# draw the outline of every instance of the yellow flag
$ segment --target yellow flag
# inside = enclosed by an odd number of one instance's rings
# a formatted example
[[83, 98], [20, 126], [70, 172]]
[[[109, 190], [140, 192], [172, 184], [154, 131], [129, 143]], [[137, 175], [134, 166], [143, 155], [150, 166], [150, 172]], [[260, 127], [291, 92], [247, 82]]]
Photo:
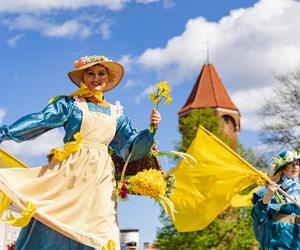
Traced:
[[[23, 227], [27, 225], [30, 221], [35, 212], [35, 206], [32, 202], [28, 202], [25, 208], [21, 213], [21, 215], [19, 218], [15, 218], [11, 213], [8, 218], [3, 219], [2, 217], [4, 213], [8, 208], [11, 203], [11, 199], [7, 196], [0, 190], [0, 220], [4, 221], [12, 225], [13, 226], [19, 227]], [[1, 148], [0, 149], [0, 168], [28, 168], [28, 166], [22, 162], [17, 159], [13, 156]]]
[[19, 167], [24, 168], [28, 168], [28, 166], [22, 162], [17, 159], [13, 156], [0, 147], [0, 168], [21, 168]]
[[243, 195], [238, 194], [236, 195], [232, 198], [230, 206], [235, 208], [244, 207], [248, 207], [252, 205], [252, 201], [251, 200], [253, 196], [253, 194], [261, 187], [256, 187], [247, 194]]
[[181, 232], [197, 231], [203, 229], [207, 226], [226, 208], [230, 205], [233, 198], [242, 190], [254, 183], [263, 184], [271, 180], [263, 173], [255, 169], [253, 166], [243, 159], [224, 143], [204, 128], [200, 127], [194, 140], [188, 150], [187, 153], [193, 156], [198, 162], [196, 166], [192, 167], [188, 165], [185, 161], [181, 161], [177, 167], [173, 170], [176, 177], [176, 186], [174, 191], [170, 197], [170, 199], [174, 204], [176, 212], [174, 222], [176, 229]]

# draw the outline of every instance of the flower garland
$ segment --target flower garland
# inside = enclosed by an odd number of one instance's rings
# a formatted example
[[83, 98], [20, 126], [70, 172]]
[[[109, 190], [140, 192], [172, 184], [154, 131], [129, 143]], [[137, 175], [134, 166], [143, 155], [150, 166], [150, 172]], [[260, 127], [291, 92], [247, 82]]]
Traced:
[[272, 158], [271, 166], [272, 166], [274, 171], [275, 171], [280, 167], [288, 163], [293, 161], [298, 160], [300, 159], [300, 152], [297, 150], [292, 150], [290, 151], [285, 151], [281, 153], [280, 154], [273, 157]]
[[79, 68], [89, 63], [98, 62], [108, 62], [113, 61], [104, 56], [100, 56], [94, 55], [92, 56], [87, 56], [81, 57], [78, 61], [77, 59], [74, 63], [75, 68]]

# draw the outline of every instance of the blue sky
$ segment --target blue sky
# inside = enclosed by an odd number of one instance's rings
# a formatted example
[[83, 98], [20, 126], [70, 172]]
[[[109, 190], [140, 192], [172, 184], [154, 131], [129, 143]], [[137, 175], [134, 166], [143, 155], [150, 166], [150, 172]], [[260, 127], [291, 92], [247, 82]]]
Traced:
[[[80, 0], [76, 1], [62, 0], [44, 0], [39, 2], [31, 0], [17, 1], [0, 0], [0, 52], [1, 56], [0, 65], [1, 72], [0, 125], [11, 123], [23, 115], [41, 110], [52, 96], [72, 93], [76, 88], [68, 79], [66, 73], [73, 68], [73, 61], [84, 55], [104, 55], [124, 64], [126, 73], [122, 83], [115, 89], [107, 94], [106, 98], [112, 102], [120, 100], [126, 113], [132, 120], [135, 127], [142, 129], [147, 127], [152, 105], [149, 100], [148, 95], [156, 81], [168, 80], [173, 90], [174, 102], [167, 106], [161, 106], [162, 122], [157, 135], [161, 150], [172, 150], [175, 144], [180, 138], [177, 128], [178, 122], [177, 111], [183, 106], [206, 59], [207, 43], [209, 43], [210, 62], [214, 64], [233, 100], [242, 113], [240, 141], [248, 147], [259, 148], [258, 136], [261, 120], [256, 114], [267, 96], [271, 96], [276, 83], [273, 74], [282, 74], [296, 69], [299, 65], [300, 46], [299, 21], [300, 2], [291, 0], [210, 0]], [[156, 227], [158, 227], [159, 206], [152, 200], [140, 197], [130, 197], [130, 202], [120, 204], [120, 228], [140, 228], [141, 242], [154, 241]], [[51, 148], [61, 145], [62, 130], [54, 130], [34, 141], [20, 144], [9, 142], [3, 143], [4, 147], [32, 166], [36, 166], [45, 163], [45, 156]]]

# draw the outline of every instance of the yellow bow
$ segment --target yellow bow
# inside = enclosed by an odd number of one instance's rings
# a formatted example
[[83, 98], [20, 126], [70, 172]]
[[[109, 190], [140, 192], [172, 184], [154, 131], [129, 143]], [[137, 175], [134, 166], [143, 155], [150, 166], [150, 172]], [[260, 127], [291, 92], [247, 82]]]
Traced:
[[[75, 96], [88, 97], [92, 97], [96, 99], [98, 103], [101, 103], [103, 100], [103, 94], [101, 90], [96, 91], [92, 91], [87, 87], [85, 83], [82, 82], [79, 89], [68, 96]], [[56, 96], [52, 98], [51, 98], [48, 103], [49, 104], [58, 99], [61, 96]]]
[[61, 161], [65, 159], [72, 153], [77, 151], [80, 147], [83, 140], [83, 139], [80, 133], [78, 131], [77, 133], [73, 135], [75, 141], [68, 142], [64, 144], [64, 149], [55, 148], [51, 150], [50, 155], [54, 155], [53, 156], [56, 160]]
[[16, 219], [12, 213], [11, 212], [8, 218], [2, 219], [3, 221], [12, 225], [12, 226], [19, 227], [23, 227], [27, 226], [34, 214], [36, 210], [36, 208], [34, 204], [30, 201], [28, 202], [27, 203], [25, 208], [21, 213], [21, 217], [17, 218]]
[[115, 250], [115, 241], [111, 240], [109, 240], [105, 246], [103, 246], [101, 250]]
[[11, 200], [8, 196], [6, 196], [1, 190], [0, 193], [0, 202], [1, 200], [0, 207], [0, 217], [2, 217], [3, 213], [7, 210], [12, 201]]
[[100, 104], [103, 100], [103, 94], [101, 90], [96, 91], [92, 91], [82, 82], [79, 90], [76, 91], [70, 94], [70, 96], [75, 96], [90, 97], [94, 97]]

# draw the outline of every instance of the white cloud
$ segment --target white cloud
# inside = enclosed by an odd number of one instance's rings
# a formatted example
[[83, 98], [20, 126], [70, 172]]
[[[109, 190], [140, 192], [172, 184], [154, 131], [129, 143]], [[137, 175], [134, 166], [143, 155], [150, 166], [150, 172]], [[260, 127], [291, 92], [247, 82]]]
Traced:
[[[26, 13], [47, 12], [55, 10], [76, 10], [81, 8], [94, 7], [102, 7], [110, 10], [117, 11], [122, 9], [126, 3], [134, 2], [131, 0], [75, 0], [77, 1], [71, 0], [45, 0], [41, 1], [35, 0], [24, 0], [14, 1], [4, 0], [0, 0], [0, 12], [17, 13]], [[160, 2], [160, 0], [135, 0], [136, 3], [143, 4], [149, 4], [153, 3]], [[172, 7], [175, 5], [173, 0], [163, 0], [163, 7], [168, 8]]]
[[233, 101], [239, 109], [241, 114], [241, 126], [243, 129], [256, 130], [260, 130], [263, 122], [264, 122], [263, 118], [257, 115], [258, 111], [263, 105], [270, 97], [273, 93], [272, 87], [262, 87], [257, 89], [245, 90], [237, 91], [231, 94], [231, 97]]
[[[159, 75], [166, 75], [175, 79], [180, 79], [175, 82], [181, 82], [192, 77], [195, 78], [195, 74], [206, 60], [207, 40], [210, 45], [211, 62], [216, 65], [220, 74], [230, 81], [231, 85], [238, 88], [246, 88], [251, 85], [259, 85], [263, 82], [269, 84], [272, 77], [271, 71], [277, 72], [284, 69], [288, 66], [294, 65], [300, 61], [300, 34], [296, 32], [300, 18], [298, 14], [300, 10], [300, 3], [292, 0], [262, 0], [251, 8], [235, 10], [231, 12], [229, 16], [224, 17], [218, 22], [209, 22], [202, 17], [189, 20], [186, 25], [185, 31], [180, 35], [169, 40], [164, 48], [159, 48], [147, 49], [139, 58], [139, 62], [146, 68], [154, 70]], [[243, 84], [239, 83], [243, 80]]]
[[214, 64], [224, 83], [231, 93], [235, 93], [237, 101], [239, 95], [245, 97], [255, 108], [251, 111], [242, 111], [248, 105], [244, 104], [241, 109], [243, 122], [242, 126], [250, 128], [250, 123], [257, 120], [255, 112], [260, 106], [261, 102], [254, 103], [246, 97], [249, 90], [254, 95], [257, 90], [257, 100], [259, 100], [260, 91], [270, 88], [276, 84], [273, 73], [280, 74], [293, 69], [299, 65], [300, 59], [300, 33], [297, 32], [300, 20], [300, 2], [292, 0], [261, 0], [252, 7], [234, 10], [217, 22], [211, 22], [201, 17], [190, 19], [181, 35], [171, 38], [163, 48], [150, 48], [144, 51], [136, 60], [145, 70], [156, 72], [157, 79], [168, 79], [171, 84], [181, 84], [188, 81], [195, 81], [203, 64], [207, 58], [207, 42], [209, 42], [210, 62]]
[[18, 158], [23, 161], [26, 161], [31, 160], [38, 157], [43, 156], [46, 158], [47, 154], [54, 148], [59, 147], [61, 148], [63, 145], [62, 139], [64, 135], [64, 133], [59, 129], [54, 129], [33, 140], [27, 141], [21, 143], [17, 143], [12, 141], [5, 141], [0, 145], [9, 152], [16, 156]]
[[[83, 25], [77, 20], [69, 20], [60, 25], [54, 24], [45, 24], [41, 26], [41, 30], [43, 34], [47, 36], [60, 37], [64, 37], [71, 36], [77, 34], [77, 35], [82, 37], [86, 37], [90, 35], [89, 28]], [[45, 27], [44, 31], [43, 27]], [[80, 31], [84, 30], [84, 32]]]
[[6, 111], [4, 109], [0, 109], [0, 125], [2, 123], [3, 119], [6, 114]]
[[176, 5], [174, 1], [172, 0], [163, 0], [163, 5], [165, 9], [166, 7], [166, 9], [174, 7]]
[[124, 87], [123, 86], [123, 90], [126, 89], [131, 88], [137, 85], [137, 81], [130, 79], [128, 80], [127, 80]]
[[0, 0], [0, 12], [23, 13], [35, 12], [40, 11], [47, 11], [63, 9], [77, 9], [86, 7], [97, 6], [106, 8], [112, 10], [121, 10], [127, 0], [75, 0], [77, 1], [71, 0], [45, 0], [41, 1], [35, 0], [24, 0], [16, 1], [4, 0]]
[[141, 94], [136, 96], [134, 100], [135, 104], [139, 104], [144, 98], [148, 97], [150, 93], [154, 91], [156, 87], [154, 85], [150, 85], [152, 86], [149, 86], [145, 89], [144, 90]]
[[99, 26], [100, 32], [100, 33], [102, 37], [104, 40], [108, 40], [111, 36], [111, 29], [112, 21], [108, 19], [103, 20], [100, 24], [100, 28]]
[[[65, 38], [80, 37], [84, 38], [92, 35], [92, 30], [96, 30], [96, 27], [100, 27], [98, 33], [100, 33], [103, 39], [109, 39], [111, 35], [110, 27], [112, 23], [110, 19], [98, 18], [92, 18], [88, 16], [83, 16], [76, 19], [67, 20], [62, 23], [56, 23], [52, 21], [46, 17], [42, 17], [34, 15], [26, 14], [22, 14], [14, 18], [6, 19], [2, 22], [11, 30], [32, 31], [36, 31], [40, 32], [43, 36]], [[95, 31], [94, 34], [98, 34]]]
[[137, 3], [146, 4], [157, 2], [160, 0], [136, 0]]
[[119, 62], [123, 65], [127, 72], [130, 72], [132, 69], [132, 65], [134, 64], [134, 60], [131, 55], [122, 55], [121, 59], [117, 61]]
[[15, 47], [19, 41], [20, 39], [24, 37], [24, 34], [18, 34], [8, 39], [6, 42], [10, 47]]

